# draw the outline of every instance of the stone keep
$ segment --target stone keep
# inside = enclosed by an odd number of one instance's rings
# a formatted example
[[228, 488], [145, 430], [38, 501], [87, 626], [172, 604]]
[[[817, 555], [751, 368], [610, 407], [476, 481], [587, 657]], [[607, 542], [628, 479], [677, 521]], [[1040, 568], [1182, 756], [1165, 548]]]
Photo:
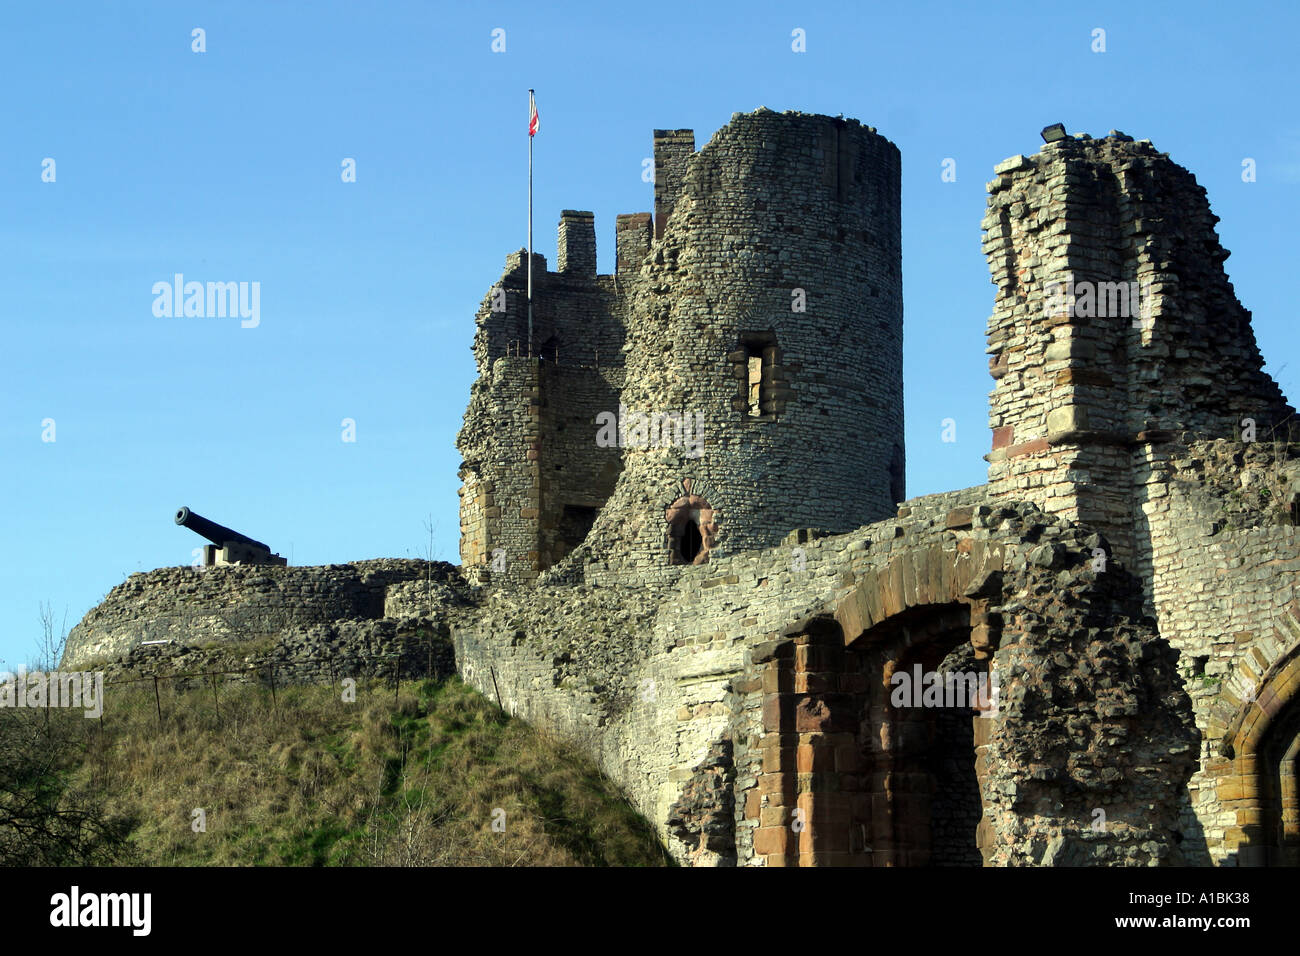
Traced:
[[511, 257], [503, 280], [506, 308], [491, 312], [491, 296], [480, 311], [475, 349], [481, 370], [462, 433], [462, 560], [491, 569], [494, 555], [508, 578], [530, 580], [584, 542], [559, 573], [579, 578], [705, 562], [711, 556], [776, 545], [793, 528], [849, 529], [889, 515], [904, 494], [899, 153], [894, 145], [856, 121], [762, 110], [735, 117], [698, 153], [690, 130], [655, 131], [655, 212], [617, 218], [617, 275], [597, 277], [590, 214], [565, 211], [560, 225], [560, 272], [534, 268], [535, 357], [510, 355], [511, 343], [523, 340], [522, 257]]

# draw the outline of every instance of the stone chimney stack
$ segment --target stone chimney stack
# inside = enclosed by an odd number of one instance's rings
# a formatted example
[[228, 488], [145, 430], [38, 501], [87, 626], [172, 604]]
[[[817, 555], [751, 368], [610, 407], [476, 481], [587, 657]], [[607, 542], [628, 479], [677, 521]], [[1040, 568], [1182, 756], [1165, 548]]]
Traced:
[[654, 211], [654, 232], [656, 240], [662, 237], [665, 224], [681, 194], [683, 179], [688, 161], [694, 152], [694, 135], [692, 129], [668, 130], [655, 129], [653, 134], [655, 206]]
[[596, 245], [593, 213], [589, 211], [562, 210], [558, 230], [558, 272], [593, 278], [596, 274]]
[[649, 251], [653, 237], [653, 229], [652, 218], [650, 213], [619, 214], [616, 219], [616, 274], [621, 276], [634, 274]]

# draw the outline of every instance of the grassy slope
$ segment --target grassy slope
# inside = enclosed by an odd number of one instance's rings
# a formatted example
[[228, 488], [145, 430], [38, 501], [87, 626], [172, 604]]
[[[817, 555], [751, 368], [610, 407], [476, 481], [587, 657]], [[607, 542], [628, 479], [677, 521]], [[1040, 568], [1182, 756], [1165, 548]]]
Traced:
[[[405, 685], [396, 704], [392, 688], [358, 686], [355, 703], [344, 703], [333, 687], [280, 688], [277, 709], [263, 688], [230, 686], [220, 689], [220, 720], [209, 691], [194, 690], [163, 701], [164, 720], [159, 724], [151, 686], [116, 691], [109, 699], [102, 730], [81, 718], [86, 751], [67, 779], [75, 788], [103, 796], [108, 812], [135, 820], [131, 838], [144, 865], [661, 865], [668, 862], [651, 828], [584, 757], [496, 708], [456, 679], [441, 684]], [[206, 810], [206, 833], [192, 831], [193, 809]], [[493, 831], [494, 810], [504, 810], [505, 832]]]

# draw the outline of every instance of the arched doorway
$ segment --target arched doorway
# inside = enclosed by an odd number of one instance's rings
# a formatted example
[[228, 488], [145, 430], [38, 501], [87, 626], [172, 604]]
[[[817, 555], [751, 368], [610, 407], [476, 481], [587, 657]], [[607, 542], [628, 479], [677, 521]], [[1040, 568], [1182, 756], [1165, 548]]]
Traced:
[[846, 665], [863, 673], [866, 691], [856, 742], [861, 750], [870, 810], [868, 819], [855, 820], [869, 836], [873, 866], [981, 866], [976, 836], [982, 808], [976, 771], [976, 725], [979, 709], [988, 702], [986, 662], [976, 662], [970, 642], [970, 608], [960, 603], [913, 608], [868, 630], [848, 646]]
[[977, 768], [987, 722], [978, 715], [990, 707], [987, 658], [977, 659], [972, 640], [972, 615], [982, 613], [969, 604], [953, 602], [909, 608], [886, 619], [847, 643], [841, 625], [827, 614], [808, 619], [766, 663], [762, 685], [772, 691], [764, 700], [764, 770], [758, 785], [761, 813], [754, 848], [771, 865], [832, 866], [981, 866], [983, 859], [977, 837], [983, 812]]
[[938, 546], [903, 554], [887, 565], [858, 573], [856, 586], [830, 608], [789, 625], [776, 640], [755, 646], [753, 660], [762, 690], [762, 763], [753, 788], [746, 793], [745, 820], [753, 820], [752, 855], [768, 866], [980, 866], [996, 850], [979, 787], [997, 714], [996, 676], [988, 670], [1001, 637], [1001, 619], [992, 609], [1001, 599], [1002, 545], [961, 540], [954, 551]]
[[674, 500], [665, 510], [669, 563], [674, 565], [707, 563], [709, 552], [716, 543], [717, 527], [714, 509], [704, 497], [690, 492]]
[[1217, 791], [1224, 808], [1235, 812], [1238, 826], [1228, 828], [1224, 837], [1237, 843], [1237, 864], [1243, 866], [1300, 866], [1300, 643], [1279, 657], [1264, 676], [1257, 694], [1243, 706], [1228, 732], [1224, 754], [1231, 759], [1232, 772], [1220, 778]]

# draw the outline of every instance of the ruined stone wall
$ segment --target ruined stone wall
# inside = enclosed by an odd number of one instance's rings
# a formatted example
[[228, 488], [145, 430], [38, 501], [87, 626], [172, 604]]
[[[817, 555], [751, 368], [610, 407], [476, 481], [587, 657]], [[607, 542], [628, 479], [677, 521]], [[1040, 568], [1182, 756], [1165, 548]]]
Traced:
[[[630, 291], [623, 403], [632, 414], [701, 416], [703, 434], [685, 442], [649, 434], [644, 445], [624, 447], [624, 474], [588, 540], [584, 557], [603, 578], [624, 573], [656, 575], [673, 560], [666, 510], [683, 497], [696, 496], [713, 512], [716, 535], [701, 528], [705, 550], [718, 555], [774, 545], [793, 527], [818, 527], [841, 532], [890, 514], [903, 495], [899, 161], [897, 147], [856, 121], [763, 110], [738, 115], [685, 163], [681, 178], [656, 191], [656, 239]], [[762, 365], [752, 413], [747, 393], [751, 358]], [[656, 168], [681, 166], [679, 151], [656, 157]]]
[[208, 643], [259, 641], [347, 620], [372, 620], [384, 617], [387, 610], [408, 610], [400, 600], [386, 608], [388, 591], [414, 584], [423, 588], [427, 574], [432, 570], [432, 587], [440, 603], [466, 591], [454, 566], [415, 560], [384, 559], [318, 567], [234, 566], [165, 568], [133, 575], [112, 590], [69, 634], [63, 665], [70, 668], [117, 657], [144, 641], [171, 641], [192, 646]]
[[[974, 587], [998, 617], [1002, 645], [984, 643], [1006, 670], [1012, 721], [991, 721], [982, 780], [988, 859], [1001, 863], [1085, 861], [1150, 862], [1173, 854], [1179, 792], [1192, 764], [1190, 705], [1171, 681], [1172, 653], [1148, 624], [1115, 615], [1115, 607], [1140, 614], [1140, 587], [1099, 581], [1087, 564], [1092, 538], [1025, 505], [1001, 510], [918, 500], [899, 518], [833, 537], [791, 536], [791, 544], [680, 569], [676, 583], [661, 587], [542, 587], [526, 593], [492, 592], [482, 610], [452, 630], [464, 679], [514, 713], [580, 742], [629, 793], [681, 860], [707, 864], [776, 865], [803, 856], [788, 822], [791, 808], [838, 789], [836, 774], [794, 773], [797, 755], [837, 728], [791, 725], [792, 739], [782, 739], [781, 714], [817, 710], [825, 686], [786, 684], [764, 672], [778, 645], [816, 614], [840, 614], [855, 637], [870, 620], [867, 607], [904, 609], [912, 601], [948, 602]], [[1039, 763], [1061, 760], [1033, 742], [1052, 727], [1063, 734], [1053, 747], [1077, 748], [1079, 759], [1046, 775]], [[1104, 806], [1117, 823], [1109, 835], [1090, 836], [1094, 806]], [[850, 833], [847, 820], [820, 817], [824, 840]], [[1077, 627], [1054, 633], [1049, 621], [1068, 612], [1078, 615]], [[992, 577], [994, 554], [1009, 583]], [[1043, 677], [1055, 667], [1063, 681]]]
[[989, 325], [990, 370], [997, 383], [991, 399], [990, 494], [1023, 498], [1103, 531], [1108, 543], [1102, 558], [1134, 570], [1163, 636], [1180, 652], [1179, 673], [1194, 701], [1200, 740], [1199, 768], [1181, 801], [1186, 854], [1193, 862], [1235, 863], [1240, 849], [1261, 842], [1257, 805], [1240, 806], [1241, 770], [1223, 754], [1226, 729], [1250, 709], [1268, 668], [1294, 651], [1300, 628], [1294, 581], [1300, 558], [1293, 526], [1296, 464], [1285, 440], [1294, 428], [1294, 412], [1263, 367], [1246, 311], [1237, 301], [1222, 266], [1229, 254], [1220, 245], [1204, 190], [1191, 174], [1144, 142], [1114, 133], [1106, 139], [1070, 138], [1000, 164], [990, 190], [985, 248], [999, 293]]
[[1128, 563], [1134, 556], [1135, 501], [1134, 454], [1183, 430], [1212, 438], [1238, 435], [1243, 417], [1254, 418], [1263, 434], [1293, 413], [1275, 384], [1264, 372], [1247, 313], [1236, 299], [1221, 265], [1228, 255], [1219, 243], [1204, 191], [1192, 175], [1146, 142], [1115, 133], [1101, 140], [1071, 137], [1045, 146], [1036, 156], [1016, 156], [998, 165], [990, 193], [984, 247], [998, 292], [988, 329], [989, 368], [997, 383], [990, 401], [990, 489], [993, 495], [1034, 500], [1047, 510], [1096, 526], [1107, 536], [1113, 558]]
[[457, 672], [448, 619], [451, 605], [439, 605], [430, 617], [340, 621], [282, 633], [274, 642], [196, 645], [188, 642], [133, 647], [114, 658], [95, 665], [95, 670], [103, 673], [107, 688], [106, 713], [112, 714], [114, 684], [155, 677], [163, 678], [162, 688], [171, 693], [180, 690], [209, 690], [212, 674], [219, 674], [220, 682], [283, 686], [298, 684], [337, 684], [342, 678], [392, 680], [445, 679]]
[[[1197, 726], [1201, 733], [1199, 772], [1189, 781], [1183, 828], [1192, 862], [1232, 863], [1242, 842], [1243, 826], [1254, 822], [1230, 807], [1236, 794], [1225, 777], [1232, 772], [1222, 744], [1233, 718], [1259, 696], [1269, 667], [1300, 644], [1300, 508], [1300, 452], [1287, 444], [1198, 441], [1185, 446], [1161, 445], [1146, 457], [1147, 475], [1142, 489], [1140, 538], [1146, 542], [1139, 563], [1162, 634], [1180, 652], [1179, 671], [1193, 700]], [[1178, 458], [1167, 454], [1176, 446]]]
[[464, 458], [459, 473], [461, 480], [461, 563], [468, 569], [482, 569], [497, 561], [491, 574], [502, 580], [529, 581], [536, 576], [539, 549], [540, 463], [541, 375], [539, 359], [503, 357], [494, 360], [487, 374], [481, 375], [472, 388], [471, 402], [457, 444]]
[[621, 469], [621, 451], [615, 446], [603, 447], [597, 443], [597, 416], [603, 412], [617, 414], [623, 377], [622, 367], [576, 367], [543, 363], [540, 369], [541, 416], [538, 467], [540, 484], [539, 549], [538, 570], [551, 567], [585, 539], [597, 514], [612, 493]]
[[474, 352], [479, 373], [456, 445], [461, 453], [461, 560], [485, 580], [529, 582], [570, 550], [591, 523], [582, 509], [599, 507], [609, 495], [620, 464], [619, 449], [597, 446], [595, 418], [602, 411], [616, 412], [622, 379], [625, 301], [613, 276], [597, 276], [594, 225], [589, 212], [564, 210], [559, 227], [560, 271], [547, 273], [545, 259], [534, 253], [532, 357], [528, 346], [526, 253], [511, 254], [501, 279], [487, 294], [477, 314]]

